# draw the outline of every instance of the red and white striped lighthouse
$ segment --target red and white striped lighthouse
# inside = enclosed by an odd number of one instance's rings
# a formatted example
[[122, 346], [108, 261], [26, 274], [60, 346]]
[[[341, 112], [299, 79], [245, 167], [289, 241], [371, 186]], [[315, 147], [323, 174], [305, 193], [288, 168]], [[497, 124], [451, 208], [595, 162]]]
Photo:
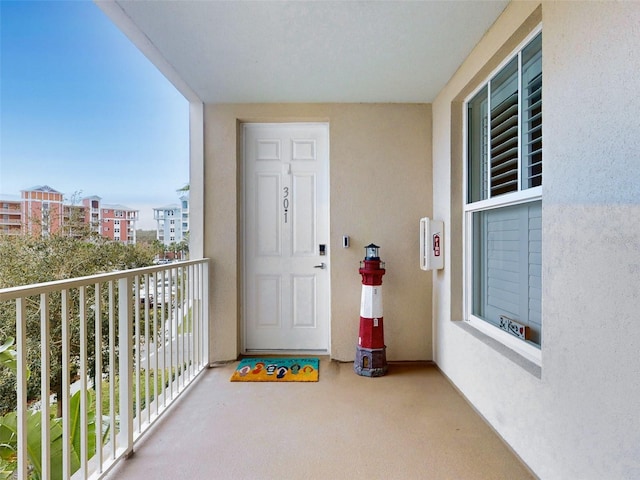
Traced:
[[366, 253], [365, 258], [361, 263], [359, 271], [362, 277], [362, 287], [359, 334], [354, 369], [358, 375], [373, 377], [386, 375], [388, 367], [386, 360], [386, 347], [384, 343], [383, 318], [382, 287], [382, 277], [385, 273], [384, 263], [380, 259], [378, 255], [379, 246], [372, 244], [365, 247]]

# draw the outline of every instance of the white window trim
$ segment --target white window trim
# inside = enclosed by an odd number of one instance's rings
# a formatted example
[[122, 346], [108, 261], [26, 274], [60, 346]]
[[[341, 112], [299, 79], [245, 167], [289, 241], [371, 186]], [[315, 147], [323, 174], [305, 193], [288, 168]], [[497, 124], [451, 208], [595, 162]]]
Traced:
[[[463, 276], [464, 281], [463, 304], [464, 321], [484, 334], [497, 341], [538, 366], [542, 366], [542, 346], [538, 347], [532, 344], [525, 342], [476, 316], [471, 313], [472, 297], [473, 288], [471, 243], [472, 229], [472, 216], [473, 212], [530, 202], [542, 199], [542, 186], [521, 190], [510, 193], [468, 204], [468, 112], [466, 107], [469, 101], [504, 67], [517, 56], [521, 62], [520, 53], [529, 42], [542, 32], [542, 25], [539, 25], [512, 51], [505, 58], [486, 78], [483, 82], [466, 97], [463, 103], [463, 171], [464, 186], [463, 191], [463, 212], [464, 218], [463, 231], [464, 245]], [[520, 149], [521, 138], [519, 133], [518, 138], [518, 149], [519, 153], [518, 164], [519, 171], [521, 162]], [[518, 87], [521, 92], [521, 79], [518, 75]]]
[[465, 214], [470, 212], [485, 211], [490, 209], [516, 205], [524, 203], [527, 203], [542, 199], [542, 187], [539, 186], [516, 192], [500, 195], [496, 197], [485, 200], [478, 201], [471, 204], [464, 204], [464, 210]]
[[[477, 86], [463, 101], [463, 107], [479, 92], [484, 88], [491, 79], [511, 61], [517, 56], [519, 52], [539, 34], [542, 32], [542, 23], [537, 28], [532, 31], [526, 38], [511, 51], [499, 65], [486, 76], [484, 81]], [[467, 146], [465, 141], [464, 150], [466, 156]], [[465, 109], [464, 118], [466, 121], [467, 114]], [[463, 126], [466, 134], [466, 122]], [[466, 199], [466, 189], [465, 191], [465, 201]]]

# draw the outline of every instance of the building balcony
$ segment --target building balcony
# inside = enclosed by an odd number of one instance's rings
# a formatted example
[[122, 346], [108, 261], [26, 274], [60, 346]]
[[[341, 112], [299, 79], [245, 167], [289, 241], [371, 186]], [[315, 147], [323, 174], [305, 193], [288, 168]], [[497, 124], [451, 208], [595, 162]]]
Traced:
[[[355, 375], [352, 364], [322, 358], [318, 383], [229, 383], [236, 362], [210, 365], [208, 285], [208, 261], [199, 260], [0, 290], [0, 307], [12, 309], [16, 318], [17, 382], [17, 450], [15, 478], [28, 479], [40, 463], [41, 478], [106, 479], [191, 478], [334, 478], [475, 478], [533, 478], [511, 451], [465, 401], [431, 362], [393, 362], [386, 376], [374, 379]], [[34, 321], [40, 328], [40, 367], [33, 370], [42, 371], [40, 399], [47, 397], [51, 416], [41, 416], [39, 403], [27, 389], [27, 346], [33, 344]], [[54, 388], [49, 379], [58, 359], [52, 353], [52, 336], [62, 327], [62, 365], [61, 406], [51, 394]], [[102, 372], [102, 382], [94, 381], [93, 371]], [[44, 448], [32, 448], [34, 442]]]
[[22, 211], [20, 207], [16, 208], [0, 208], [0, 215], [21, 215], [21, 211]]
[[0, 225], [21, 225], [22, 223], [22, 219], [20, 218], [0, 218]]

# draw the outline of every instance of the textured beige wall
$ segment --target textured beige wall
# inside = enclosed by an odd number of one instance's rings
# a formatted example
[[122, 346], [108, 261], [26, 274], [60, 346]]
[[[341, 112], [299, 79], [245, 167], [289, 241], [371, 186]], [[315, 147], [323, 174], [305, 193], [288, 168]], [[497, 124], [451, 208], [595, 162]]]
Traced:
[[[447, 227], [447, 266], [434, 280], [435, 358], [439, 366], [541, 479], [640, 478], [640, 402], [640, 332], [637, 325], [640, 272], [640, 116], [640, 75], [640, 34], [640, 4], [631, 2], [543, 2], [541, 9], [537, 3], [512, 2], [433, 103], [434, 216], [443, 218]], [[462, 160], [461, 101], [542, 17], [543, 31], [543, 128], [544, 150], [543, 221], [543, 327], [542, 368], [537, 370], [467, 327], [462, 323], [462, 264], [455, 259], [462, 257]]]
[[547, 100], [543, 108], [546, 124], [543, 136], [546, 150], [543, 208], [543, 315], [546, 327], [543, 378], [548, 385], [554, 411], [547, 432], [555, 437], [559, 449], [553, 455], [571, 455], [571, 460], [555, 470], [565, 478], [640, 478], [640, 331], [638, 327], [640, 280], [640, 63], [640, 3], [630, 2], [564, 4], [545, 1], [543, 12], [544, 27], [550, 38], [543, 38], [544, 66], [550, 73], [542, 79]]
[[[385, 338], [388, 360], [432, 359], [431, 275], [420, 270], [418, 264], [418, 222], [421, 217], [431, 215], [432, 184], [431, 177], [431, 112], [428, 104], [239, 104], [239, 105], [205, 105], [205, 215], [204, 254], [212, 259], [210, 302], [212, 314], [211, 350], [213, 360], [235, 359], [241, 349], [241, 212], [241, 161], [239, 157], [240, 125], [244, 122], [327, 122], [330, 126], [330, 239], [329, 252], [331, 267], [331, 356], [337, 360], [353, 361], [358, 333], [361, 281], [357, 270], [366, 244], [373, 242], [381, 246], [381, 257], [387, 264], [387, 273], [383, 279], [384, 295]], [[351, 236], [351, 248], [342, 249], [342, 235]]]

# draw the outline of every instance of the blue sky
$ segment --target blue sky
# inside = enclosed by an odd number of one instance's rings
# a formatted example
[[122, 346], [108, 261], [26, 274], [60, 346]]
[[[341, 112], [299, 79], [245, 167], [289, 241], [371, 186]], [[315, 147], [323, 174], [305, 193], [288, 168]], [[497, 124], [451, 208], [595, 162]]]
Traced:
[[91, 1], [0, 1], [0, 194], [19, 195], [21, 190], [37, 185], [48, 185], [70, 197], [79, 191], [82, 196], [99, 195], [104, 203], [123, 204], [140, 210], [139, 228], [154, 228], [152, 207], [178, 202], [176, 190], [188, 182], [188, 102], [130, 42]]

